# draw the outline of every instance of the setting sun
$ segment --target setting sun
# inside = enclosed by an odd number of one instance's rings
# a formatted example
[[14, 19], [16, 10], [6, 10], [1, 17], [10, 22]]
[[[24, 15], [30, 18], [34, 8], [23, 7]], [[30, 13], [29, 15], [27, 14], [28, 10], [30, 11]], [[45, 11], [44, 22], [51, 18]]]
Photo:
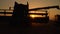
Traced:
[[30, 17], [35, 18], [35, 15], [31, 14], [33, 15], [30, 15]]
[[41, 16], [43, 15], [40, 15], [30, 14], [31, 19], [32, 18], [41, 17], [45, 17], [45, 15]]

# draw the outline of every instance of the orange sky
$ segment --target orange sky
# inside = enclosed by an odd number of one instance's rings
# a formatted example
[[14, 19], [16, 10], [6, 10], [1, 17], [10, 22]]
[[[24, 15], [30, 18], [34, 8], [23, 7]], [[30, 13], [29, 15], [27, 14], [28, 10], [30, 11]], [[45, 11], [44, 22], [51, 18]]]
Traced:
[[29, 2], [29, 8], [33, 8], [40, 7], [48, 6], [55, 5], [60, 5], [60, 0], [4, 0], [0, 0], [0, 8], [9, 8], [10, 6], [13, 7], [14, 6], [14, 2], [17, 1], [15, 2], [26, 4], [27, 1]]

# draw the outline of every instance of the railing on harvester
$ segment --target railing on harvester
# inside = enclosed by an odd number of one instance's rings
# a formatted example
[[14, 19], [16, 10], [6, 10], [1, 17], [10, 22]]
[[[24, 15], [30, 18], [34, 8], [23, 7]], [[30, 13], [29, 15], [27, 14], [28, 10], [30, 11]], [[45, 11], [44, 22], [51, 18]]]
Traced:
[[[11, 7], [8, 9], [0, 9], [0, 21], [3, 20], [7, 19], [11, 19], [13, 11], [13, 9], [11, 9]], [[59, 6], [49, 6], [47, 7], [37, 8], [29, 9], [29, 11], [34, 11], [44, 9], [56, 8], [59, 9]], [[47, 17], [47, 13], [48, 15], [47, 11], [45, 11], [46, 13], [45, 14], [41, 13], [38, 15], [46, 15], [46, 19]], [[29, 14], [31, 14], [30, 12]], [[36, 13], [35, 12], [35, 14], [36, 14]], [[37, 12], [37, 14], [38, 14], [38, 13]]]

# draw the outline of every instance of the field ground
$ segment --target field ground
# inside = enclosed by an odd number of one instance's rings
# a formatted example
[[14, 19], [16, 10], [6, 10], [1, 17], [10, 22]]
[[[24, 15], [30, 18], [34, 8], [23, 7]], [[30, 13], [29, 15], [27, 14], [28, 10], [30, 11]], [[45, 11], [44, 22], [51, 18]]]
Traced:
[[60, 33], [60, 27], [55, 25], [55, 22], [51, 21], [48, 22], [50, 23], [37, 23], [33, 22], [35, 23], [32, 22], [32, 25], [29, 27], [9, 27], [9, 23], [8, 22], [4, 23], [6, 22], [0, 22], [0, 34], [56, 34]]

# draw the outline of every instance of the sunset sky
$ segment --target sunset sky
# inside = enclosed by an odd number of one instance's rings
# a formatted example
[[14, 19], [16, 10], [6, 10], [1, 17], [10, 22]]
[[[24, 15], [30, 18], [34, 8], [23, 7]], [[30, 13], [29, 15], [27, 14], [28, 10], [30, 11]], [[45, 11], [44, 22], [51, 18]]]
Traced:
[[[60, 0], [6, 0], [0, 0], [0, 9], [7, 9], [11, 6], [12, 7], [14, 7], [14, 3], [15, 1], [19, 3], [20, 5], [20, 3], [24, 4], [28, 3], [26, 2], [28, 1], [29, 5], [29, 9], [34, 8], [43, 7], [50, 6], [59, 5], [60, 7]], [[47, 11], [51, 11], [49, 13], [50, 17], [53, 17], [51, 19], [55, 17], [52, 15], [59, 14], [60, 14], [59, 10], [60, 12], [60, 10], [56, 9], [50, 9]], [[54, 13], [54, 11], [55, 11], [55, 12]]]
[[14, 6], [14, 2], [17, 1], [15, 2], [26, 4], [27, 1], [28, 1], [29, 5], [29, 8], [41, 7], [54, 5], [60, 5], [60, 0], [5, 0], [0, 0], [0, 8], [9, 8], [10, 6], [13, 7]]

